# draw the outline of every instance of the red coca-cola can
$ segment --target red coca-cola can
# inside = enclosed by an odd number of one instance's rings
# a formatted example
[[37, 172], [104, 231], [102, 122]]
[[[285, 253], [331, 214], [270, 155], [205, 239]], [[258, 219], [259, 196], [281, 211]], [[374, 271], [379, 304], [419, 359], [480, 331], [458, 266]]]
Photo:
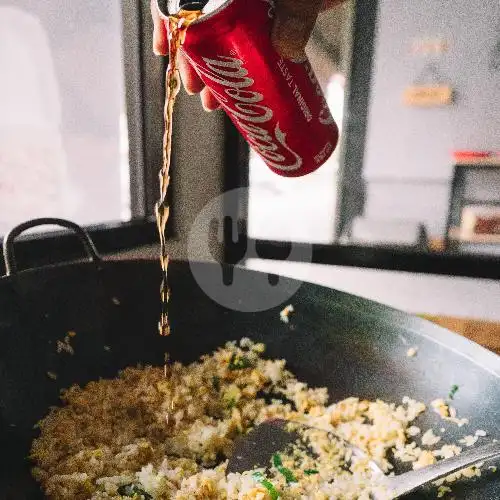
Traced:
[[[339, 132], [314, 72], [308, 60], [297, 62], [282, 58], [274, 49], [271, 42], [271, 34], [274, 12], [274, 2], [270, 0], [209, 0], [202, 9], [203, 15], [188, 28], [182, 50], [196, 70], [201, 79], [211, 91], [252, 148], [276, 174], [287, 177], [299, 177], [315, 171], [331, 156], [337, 145]], [[178, 0], [169, 2], [169, 13], [174, 14], [184, 7]], [[201, 2], [190, 2], [197, 6]]]

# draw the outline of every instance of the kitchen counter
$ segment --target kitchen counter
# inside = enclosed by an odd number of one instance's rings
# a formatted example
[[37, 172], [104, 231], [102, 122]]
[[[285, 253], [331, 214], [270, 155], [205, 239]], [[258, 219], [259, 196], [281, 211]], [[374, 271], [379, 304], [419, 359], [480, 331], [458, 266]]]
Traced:
[[464, 336], [473, 341], [485, 347], [490, 350], [500, 354], [500, 323], [477, 320], [458, 318], [422, 315], [424, 318], [452, 331]]

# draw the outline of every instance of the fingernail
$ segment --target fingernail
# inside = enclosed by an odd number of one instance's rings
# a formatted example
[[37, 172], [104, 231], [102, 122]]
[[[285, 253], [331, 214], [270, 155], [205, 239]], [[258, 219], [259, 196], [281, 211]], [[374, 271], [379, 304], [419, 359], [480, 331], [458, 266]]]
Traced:
[[305, 52], [302, 48], [300, 49], [295, 49], [287, 45], [282, 44], [277, 40], [273, 45], [275, 49], [278, 53], [280, 55], [284, 58], [292, 62], [297, 63], [302, 63], [307, 60], [307, 56]]
[[296, 55], [298, 56], [288, 58], [289, 61], [296, 64], [301, 64], [308, 60], [306, 53], [305, 52], [301, 52], [303, 53]]
[[221, 109], [221, 105], [219, 104], [215, 105], [217, 106], [210, 105], [212, 106], [207, 106], [202, 102], [203, 109], [207, 112], [212, 112]]

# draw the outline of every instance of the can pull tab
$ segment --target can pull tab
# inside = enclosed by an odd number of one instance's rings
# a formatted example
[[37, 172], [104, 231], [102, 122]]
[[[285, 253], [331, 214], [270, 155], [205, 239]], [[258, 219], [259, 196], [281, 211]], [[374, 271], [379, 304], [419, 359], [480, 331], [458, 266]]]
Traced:
[[180, 10], [191, 11], [203, 11], [203, 15], [211, 13], [219, 8], [231, 0], [156, 0], [158, 8], [162, 17], [165, 18], [169, 15], [176, 15]]
[[180, 0], [179, 3], [179, 8], [184, 10], [193, 11], [198, 11], [203, 10], [203, 8], [207, 5], [208, 1], [209, 0], [195, 0], [197, 1], [189, 0]]
[[194, 11], [199, 11], [204, 9], [209, 2], [209, 0], [157, 0], [157, 5], [160, 12], [165, 16], [165, 12], [168, 12], [169, 16], [177, 13], [181, 10]]

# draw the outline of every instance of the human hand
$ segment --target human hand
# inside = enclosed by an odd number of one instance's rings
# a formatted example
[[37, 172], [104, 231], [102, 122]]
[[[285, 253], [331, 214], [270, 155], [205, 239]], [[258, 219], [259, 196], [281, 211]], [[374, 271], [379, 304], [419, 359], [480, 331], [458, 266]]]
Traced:
[[[342, 3], [345, 0], [276, 0], [276, 14], [273, 27], [272, 36], [273, 45], [280, 55], [288, 59], [302, 59], [305, 55], [304, 51], [319, 13]], [[220, 104], [202, 81], [194, 69], [181, 52], [179, 59], [179, 67], [184, 87], [189, 94], [200, 94], [202, 104], [205, 110], [210, 111], [220, 108]], [[154, 53], [158, 55], [166, 55], [168, 51], [168, 39], [165, 25], [160, 16], [156, 0], [151, 0], [151, 10], [154, 23], [153, 44]]]

